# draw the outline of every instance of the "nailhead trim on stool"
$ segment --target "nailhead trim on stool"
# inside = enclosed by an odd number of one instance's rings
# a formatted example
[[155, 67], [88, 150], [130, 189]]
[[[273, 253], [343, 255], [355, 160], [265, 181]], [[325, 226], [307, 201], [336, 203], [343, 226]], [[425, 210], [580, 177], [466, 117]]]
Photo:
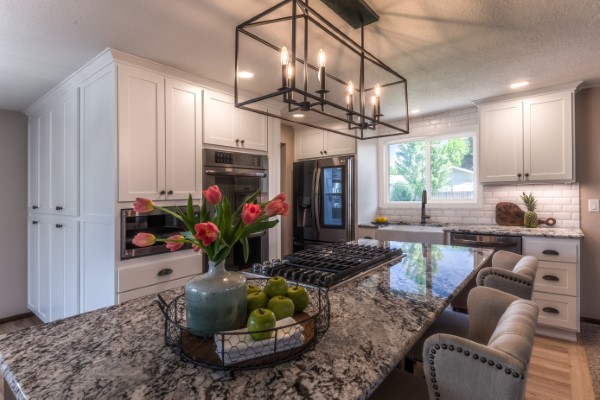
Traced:
[[[440, 394], [436, 379], [435, 366], [434, 368], [436, 350], [445, 350], [454, 351], [455, 347], [452, 345], [443, 344], [440, 346], [439, 344], [435, 344], [433, 349], [430, 350], [429, 360], [431, 381], [433, 384], [434, 394], [436, 398], [441, 398], [441, 394]], [[473, 359], [476, 360], [480, 359], [483, 364], [487, 362], [488, 366], [495, 366], [498, 371], [502, 371], [503, 367], [500, 363], [497, 363], [492, 360], [487, 360], [486, 357], [481, 357], [477, 354], [473, 352]], [[512, 374], [513, 377], [518, 378], [524, 379], [524, 374], [521, 374], [508, 368], [503, 369], [507, 375]], [[463, 354], [468, 357], [470, 354], [470, 350], [465, 350]], [[463, 350], [461, 347], [456, 347], [457, 352], [461, 353]]]

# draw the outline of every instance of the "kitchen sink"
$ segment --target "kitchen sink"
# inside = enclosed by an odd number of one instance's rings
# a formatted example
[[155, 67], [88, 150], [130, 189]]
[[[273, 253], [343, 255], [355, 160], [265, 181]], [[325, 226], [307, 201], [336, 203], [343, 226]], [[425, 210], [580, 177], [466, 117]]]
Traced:
[[386, 241], [412, 242], [438, 244], [444, 244], [444, 227], [440, 225], [439, 226], [431, 225], [388, 225], [390, 226], [380, 227], [375, 234], [375, 238], [379, 240]]

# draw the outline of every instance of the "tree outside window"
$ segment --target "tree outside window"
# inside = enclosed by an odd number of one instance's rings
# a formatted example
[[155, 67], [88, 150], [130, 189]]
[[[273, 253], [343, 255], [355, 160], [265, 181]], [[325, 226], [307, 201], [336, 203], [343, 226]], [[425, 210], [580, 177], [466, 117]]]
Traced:
[[389, 175], [389, 202], [420, 202], [423, 189], [428, 191], [430, 199], [442, 201], [474, 200], [473, 139], [470, 135], [445, 139], [430, 139], [392, 144], [388, 145]]

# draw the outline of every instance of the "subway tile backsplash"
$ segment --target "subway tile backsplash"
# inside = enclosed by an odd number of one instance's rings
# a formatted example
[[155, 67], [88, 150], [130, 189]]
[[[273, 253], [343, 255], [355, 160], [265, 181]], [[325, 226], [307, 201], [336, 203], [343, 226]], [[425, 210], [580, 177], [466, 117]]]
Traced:
[[[558, 221], [555, 227], [562, 228], [580, 228], [579, 199], [579, 182], [569, 184], [505, 185], [498, 185], [484, 186], [483, 193], [483, 205], [479, 208], [451, 208], [437, 207], [427, 204], [427, 214], [432, 217], [427, 221], [432, 223], [471, 224], [495, 224], [495, 205], [500, 202], [512, 202], [518, 204], [523, 210], [527, 210], [519, 196], [524, 192], [533, 193], [538, 202], [537, 212], [540, 219], [554, 218]], [[384, 215], [389, 217], [391, 221], [420, 222], [421, 208], [379, 208], [379, 215]]]

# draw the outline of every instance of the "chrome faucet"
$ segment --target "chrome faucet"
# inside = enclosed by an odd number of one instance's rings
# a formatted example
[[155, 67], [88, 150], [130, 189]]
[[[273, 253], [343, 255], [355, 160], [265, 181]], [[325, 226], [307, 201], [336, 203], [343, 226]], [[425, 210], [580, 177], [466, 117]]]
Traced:
[[427, 191], [425, 190], [423, 190], [422, 195], [422, 199], [421, 218], [421, 224], [426, 224], [426, 220], [430, 218], [430, 216], [426, 215], [427, 194]]

